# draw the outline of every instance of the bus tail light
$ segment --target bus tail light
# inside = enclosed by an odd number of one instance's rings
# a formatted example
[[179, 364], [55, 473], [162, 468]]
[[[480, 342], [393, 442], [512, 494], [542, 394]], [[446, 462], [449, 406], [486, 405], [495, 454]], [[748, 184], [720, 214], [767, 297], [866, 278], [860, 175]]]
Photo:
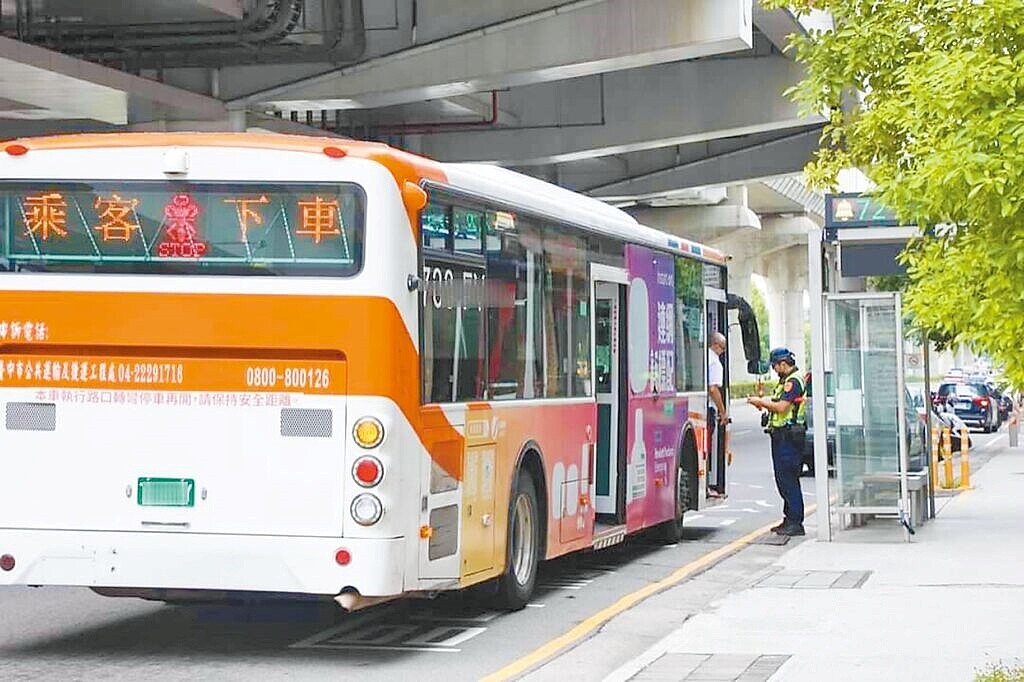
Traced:
[[350, 552], [346, 549], [342, 548], [342, 549], [337, 550], [335, 557], [336, 563], [341, 566], [347, 566], [351, 561], [352, 557]]
[[357, 483], [363, 487], [372, 487], [377, 485], [382, 479], [384, 473], [382, 463], [375, 457], [369, 456], [365, 456], [358, 459], [353, 468], [353, 475]]
[[384, 431], [383, 426], [380, 421], [373, 417], [363, 417], [356, 421], [353, 431], [353, 435], [354, 439], [359, 446], [365, 449], [370, 449], [380, 445], [384, 438]]
[[382, 516], [383, 512], [383, 506], [379, 499], [375, 496], [369, 493], [365, 493], [357, 496], [353, 501], [351, 507], [351, 515], [356, 522], [363, 526], [370, 526], [378, 522]]
[[9, 554], [5, 554], [0, 557], [0, 568], [4, 571], [9, 571], [13, 570], [16, 564], [15, 558]]

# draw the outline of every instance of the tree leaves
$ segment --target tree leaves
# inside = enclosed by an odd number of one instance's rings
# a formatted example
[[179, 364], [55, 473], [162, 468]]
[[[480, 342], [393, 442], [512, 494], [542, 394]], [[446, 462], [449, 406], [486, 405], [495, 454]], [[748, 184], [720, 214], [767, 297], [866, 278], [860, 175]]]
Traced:
[[[802, 0], [795, 11], [824, 10], [832, 14], [837, 29], [791, 38], [797, 59], [806, 66], [806, 78], [789, 92], [806, 112], [825, 112], [828, 121], [822, 136], [822, 147], [805, 169], [810, 182], [818, 188], [833, 188], [840, 169], [859, 166], [877, 184], [880, 197], [906, 224], [956, 226], [951, 230], [929, 230], [929, 236], [915, 241], [904, 254], [910, 280], [905, 301], [915, 325], [947, 344], [966, 343], [1004, 365], [1008, 377], [1019, 387], [1024, 384], [1024, 0]], [[793, 4], [784, 0], [761, 0], [764, 7], [779, 8]]]

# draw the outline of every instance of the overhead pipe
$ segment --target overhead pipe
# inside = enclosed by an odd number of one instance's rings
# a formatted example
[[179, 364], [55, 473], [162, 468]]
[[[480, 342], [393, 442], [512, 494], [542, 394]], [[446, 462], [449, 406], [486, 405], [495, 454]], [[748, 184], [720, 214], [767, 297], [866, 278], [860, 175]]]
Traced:
[[177, 31], [153, 35], [136, 35], [130, 32], [122, 35], [108, 32], [102, 36], [88, 36], [69, 40], [64, 36], [48, 36], [48, 40], [38, 41], [59, 51], [70, 52], [99, 53], [113, 50], [138, 49], [150, 50], [169, 47], [229, 47], [234, 45], [273, 42], [283, 39], [299, 24], [306, 0], [267, 0], [273, 8], [265, 25], [255, 30], [241, 31], [238, 25], [218, 33], [195, 34], [184, 24]]
[[[282, 3], [278, 0], [252, 0], [256, 3], [254, 8], [245, 12], [241, 20], [228, 20], [193, 22], [156, 22], [140, 24], [121, 24], [114, 26], [107, 24], [95, 24], [67, 23], [51, 19], [42, 20], [31, 24], [33, 35], [55, 36], [67, 36], [71, 34], [80, 38], [111, 38], [115, 29], [123, 34], [138, 35], [175, 35], [203, 33], [237, 33], [262, 30], [272, 23]], [[26, 0], [16, 0], [17, 4]]]
[[[289, 45], [280, 43], [298, 24], [305, 6], [305, 0], [277, 0], [279, 10], [272, 23], [257, 32], [196, 36], [155, 36], [156, 41], [140, 37], [129, 46], [122, 42], [111, 44], [82, 43], [76, 50], [64, 44], [57, 44], [54, 48], [105, 63], [131, 64], [134, 68], [215, 67], [231, 65], [269, 63], [300, 63], [317, 62], [346, 63], [356, 61], [365, 54], [366, 45], [365, 26], [362, 0], [322, 0], [323, 20], [321, 45]], [[268, 44], [272, 39], [279, 42]]]
[[233, 48], [174, 51], [150, 55], [139, 55], [144, 62], [152, 63], [160, 60], [167, 61], [173, 53], [174, 66], [222, 66], [234, 64], [327, 62], [335, 64], [355, 62], [362, 58], [366, 50], [366, 39], [363, 0], [323, 0], [323, 12], [322, 43], [318, 45], [303, 45], [275, 44], [251, 45], [241, 44]]

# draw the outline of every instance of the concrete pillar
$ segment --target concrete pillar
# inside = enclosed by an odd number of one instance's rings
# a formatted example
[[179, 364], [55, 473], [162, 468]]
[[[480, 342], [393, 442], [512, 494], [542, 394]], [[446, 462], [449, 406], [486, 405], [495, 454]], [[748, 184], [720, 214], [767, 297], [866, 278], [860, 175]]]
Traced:
[[805, 250], [797, 246], [770, 255], [767, 259], [766, 265], [768, 288], [768, 308], [770, 323], [770, 347], [785, 346], [792, 351], [801, 367], [806, 367], [807, 350], [804, 341], [805, 312], [804, 307], [804, 300], [807, 284], [807, 267]]
[[804, 288], [796, 291], [786, 291], [783, 295], [783, 310], [782, 331], [783, 345], [790, 349], [796, 357], [798, 365], [805, 369], [807, 365], [807, 355], [804, 340], [805, 317], [804, 312]]
[[[730, 381], [734, 383], [751, 381], [755, 377], [747, 372], [746, 358], [744, 352], [741, 333], [737, 324], [738, 312], [732, 311], [729, 316], [730, 323], [729, 346], [727, 353]], [[738, 262], [734, 261], [730, 264], [729, 275], [729, 292], [742, 298], [749, 303], [751, 299], [751, 291], [754, 285], [751, 281], [754, 263], [750, 258]]]

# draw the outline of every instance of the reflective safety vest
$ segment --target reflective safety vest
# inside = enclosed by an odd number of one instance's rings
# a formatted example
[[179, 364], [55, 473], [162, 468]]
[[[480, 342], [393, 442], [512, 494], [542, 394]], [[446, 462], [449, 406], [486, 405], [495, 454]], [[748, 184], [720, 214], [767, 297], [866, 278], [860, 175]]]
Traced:
[[794, 369], [787, 377], [780, 379], [773, 392], [772, 399], [776, 401], [781, 400], [785, 384], [790, 381], [795, 382], [800, 389], [801, 394], [790, 406], [786, 411], [781, 413], [771, 412], [769, 420], [769, 429], [775, 429], [791, 425], [806, 426], [806, 411], [805, 388], [803, 380], [798, 370]]

